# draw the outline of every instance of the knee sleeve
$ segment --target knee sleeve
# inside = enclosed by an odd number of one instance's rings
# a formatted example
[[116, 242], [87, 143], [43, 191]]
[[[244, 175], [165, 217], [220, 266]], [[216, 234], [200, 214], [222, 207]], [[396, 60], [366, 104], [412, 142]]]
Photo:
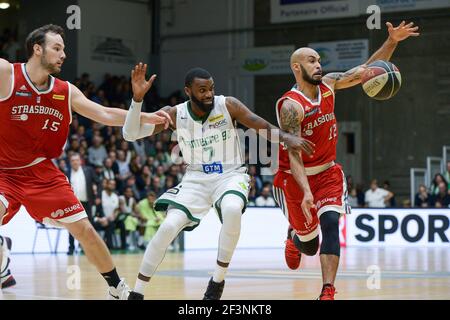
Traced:
[[320, 254], [326, 254], [340, 256], [340, 251], [339, 228], [339, 222], [340, 214], [333, 211], [329, 211], [322, 214], [320, 218], [320, 222], [322, 234], [322, 239], [321, 250]]
[[319, 236], [317, 236], [313, 239], [309, 241], [305, 242], [300, 241], [300, 239], [296, 235], [293, 239], [295, 247], [296, 245], [297, 249], [299, 249], [301, 253], [306, 255], [309, 256], [313, 256], [317, 253], [319, 246]]
[[239, 197], [230, 193], [224, 197], [221, 202], [222, 226], [219, 241], [218, 260], [225, 263], [229, 263], [231, 259], [239, 239], [241, 227], [241, 221], [242, 211], [244, 207], [244, 201]]

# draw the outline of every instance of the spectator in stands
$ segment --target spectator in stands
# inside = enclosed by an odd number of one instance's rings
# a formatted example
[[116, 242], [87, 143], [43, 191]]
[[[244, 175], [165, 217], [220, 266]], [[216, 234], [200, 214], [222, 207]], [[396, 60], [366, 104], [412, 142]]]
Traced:
[[378, 187], [378, 183], [377, 180], [372, 180], [370, 189], [366, 191], [365, 196], [365, 198], [366, 206], [370, 208], [385, 208], [387, 203], [389, 203], [390, 199], [393, 197], [393, 193], [384, 189]]
[[124, 191], [128, 188], [130, 188], [132, 190], [132, 194], [135, 199], [140, 200], [140, 192], [136, 184], [136, 179], [134, 175], [131, 175], [126, 181], [123, 191]]
[[431, 205], [437, 208], [449, 208], [450, 206], [450, 196], [448, 193], [448, 188], [446, 183], [444, 182], [440, 182], [438, 186], [438, 194], [431, 197]]
[[446, 170], [443, 175], [444, 176], [444, 180], [446, 180], [448, 185], [448, 194], [450, 194], [450, 161], [448, 161], [446, 165]]
[[120, 211], [119, 206], [119, 197], [116, 193], [116, 184], [115, 180], [107, 180], [106, 184], [102, 193], [102, 204], [103, 212], [105, 216], [109, 222], [108, 227], [114, 232], [115, 228], [120, 228], [121, 240], [121, 249], [124, 250], [126, 249], [126, 233], [125, 226], [123, 220], [118, 219]]
[[104, 179], [111, 180], [115, 180], [116, 178], [116, 176], [113, 169], [113, 163], [112, 159], [108, 157], [108, 158], [105, 159], [103, 168], [102, 169], [101, 174], [101, 178]]
[[255, 207], [256, 205], [256, 200], [257, 196], [256, 192], [256, 188], [252, 188], [251, 186], [249, 193], [248, 200], [248, 202], [247, 206], [250, 207]]
[[392, 193], [392, 199], [391, 197], [387, 204], [387, 207], [391, 207], [395, 208], [397, 205], [396, 206], [395, 192], [394, 194], [391, 190], [390, 183], [387, 179], [385, 182], [384, 180], [383, 187], [384, 189]]
[[118, 176], [117, 177], [119, 188], [121, 191], [124, 188], [126, 181], [132, 174], [129, 166], [131, 158], [130, 159], [130, 160], [126, 159], [126, 154], [124, 150], [118, 150], [117, 152], [117, 156], [118, 158], [116, 162], [118, 166], [119, 172]]
[[254, 165], [250, 165], [248, 169], [248, 175], [253, 179], [254, 179], [255, 184], [256, 192], [259, 193], [262, 191], [263, 186], [263, 182], [261, 178], [261, 177], [258, 176], [257, 171], [257, 167]]
[[413, 207], [411, 205], [411, 201], [408, 199], [404, 199], [402, 202], [402, 207], [405, 208], [409, 208]]
[[148, 192], [147, 197], [138, 203], [138, 210], [141, 215], [142, 222], [140, 230], [142, 231], [140, 233], [143, 240], [140, 245], [140, 247], [145, 249], [146, 245], [151, 239], [154, 235], [163, 221], [165, 216], [163, 212], [159, 212], [154, 210], [154, 204], [156, 200], [157, 196], [154, 192]]
[[127, 238], [126, 242], [130, 250], [134, 250], [137, 246], [138, 235], [136, 235], [140, 216], [137, 211], [137, 202], [133, 194], [133, 191], [131, 187], [125, 187], [124, 194], [119, 197], [119, 204], [120, 214], [124, 222], [125, 228], [127, 234]]
[[148, 140], [144, 139], [139, 139], [141, 140], [134, 141], [132, 144], [137, 156], [139, 156], [140, 157], [141, 165], [144, 165], [145, 163], [147, 153], [148, 145], [146, 142]]
[[21, 59], [21, 46], [17, 41], [15, 35], [11, 33], [7, 38], [5, 44], [4, 42], [2, 50], [7, 56], [6, 60], [11, 61], [20, 61]]
[[104, 239], [106, 240], [106, 244], [109, 249], [113, 249], [113, 242], [112, 240], [114, 227], [112, 222], [104, 215], [102, 204], [102, 199], [98, 197], [95, 200], [95, 204], [92, 209], [93, 221], [93, 225], [96, 231], [104, 231]]
[[[93, 168], [89, 166], [83, 166], [80, 155], [76, 153], [71, 156], [70, 161], [70, 170], [67, 175], [70, 182], [75, 195], [82, 204], [91, 223], [93, 222], [92, 213], [92, 207], [95, 201], [94, 187], [98, 182]], [[69, 244], [68, 255], [73, 255], [75, 249], [73, 236], [69, 233]]]
[[112, 167], [112, 169], [115, 175], [118, 176], [119, 174], [119, 167], [117, 161], [117, 152], [115, 151], [109, 151], [108, 156], [111, 160], [113, 164]]
[[363, 190], [363, 185], [361, 184], [357, 184], [356, 186], [356, 190], [358, 202], [358, 207], [364, 207], [365, 205], [365, 192]]
[[432, 184], [430, 188], [430, 192], [432, 196], [437, 195], [439, 192], [439, 184], [443, 182], [447, 186], [448, 186], [448, 182], [445, 179], [443, 175], [438, 173], [439, 174], [436, 174], [433, 180]]
[[103, 165], [103, 163], [107, 157], [107, 154], [106, 149], [104, 145], [102, 145], [103, 139], [99, 136], [94, 136], [92, 140], [93, 145], [88, 149], [88, 159], [89, 163], [93, 166], [99, 165]]
[[356, 188], [354, 187], [350, 190], [348, 198], [348, 204], [353, 208], [359, 207], [358, 201]]
[[274, 200], [272, 196], [271, 195], [271, 190], [270, 186], [264, 186], [262, 190], [261, 195], [257, 198], [256, 199], [255, 203], [257, 207], [275, 207], [276, 205]]
[[151, 189], [156, 195], [158, 197], [164, 193], [165, 191], [161, 185], [160, 180], [160, 178], [156, 176], [155, 175], [152, 179]]
[[429, 193], [425, 185], [421, 184], [419, 187], [419, 189], [415, 196], [415, 202], [414, 200], [415, 207], [425, 208], [430, 206], [431, 195]]
[[63, 159], [59, 159], [58, 162], [58, 167], [67, 177], [67, 175], [69, 171], [69, 167], [68, 169], [67, 162]]

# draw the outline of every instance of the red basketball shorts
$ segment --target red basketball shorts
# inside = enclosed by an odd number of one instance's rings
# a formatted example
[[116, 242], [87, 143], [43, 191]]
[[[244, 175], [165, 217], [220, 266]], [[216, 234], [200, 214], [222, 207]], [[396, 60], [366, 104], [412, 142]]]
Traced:
[[28, 168], [6, 170], [0, 168], [0, 200], [7, 209], [7, 211], [0, 222], [0, 226], [6, 224], [10, 221], [23, 205], [32, 218], [39, 222], [62, 226], [58, 222], [68, 223], [72, 223], [87, 217], [85, 210], [75, 195], [67, 178], [50, 160], [46, 160]]
[[314, 239], [319, 233], [319, 218], [324, 212], [331, 211], [337, 212], [341, 214], [350, 213], [350, 208], [347, 203], [347, 190], [345, 177], [340, 165], [335, 165], [319, 174], [308, 176], [308, 181], [313, 195], [316, 208], [311, 210], [313, 220], [311, 224], [308, 224], [305, 216], [302, 210], [301, 205], [303, 198], [303, 192], [292, 175], [288, 173], [280, 171], [276, 174], [274, 181], [274, 196], [276, 200], [289, 222], [291, 227], [295, 230], [301, 241], [305, 242]]

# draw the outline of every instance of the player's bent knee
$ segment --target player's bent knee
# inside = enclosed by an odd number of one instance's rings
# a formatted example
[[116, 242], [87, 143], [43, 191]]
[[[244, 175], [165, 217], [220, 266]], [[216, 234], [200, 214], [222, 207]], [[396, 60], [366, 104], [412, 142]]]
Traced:
[[334, 211], [330, 211], [322, 214], [320, 218], [320, 222], [322, 233], [322, 239], [321, 250], [320, 254], [323, 254], [340, 256], [339, 226], [339, 220], [340, 214]]
[[315, 256], [319, 248], [319, 236], [317, 236], [313, 239], [309, 241], [305, 242], [300, 241], [300, 240], [297, 236], [295, 237], [294, 238], [294, 245], [299, 249], [301, 253], [306, 255], [309, 256]]
[[231, 215], [235, 214], [240, 216], [241, 215], [244, 208], [245, 204], [242, 198], [236, 195], [232, 194], [228, 194], [222, 199], [221, 204], [221, 210], [224, 215], [227, 214], [231, 214]]

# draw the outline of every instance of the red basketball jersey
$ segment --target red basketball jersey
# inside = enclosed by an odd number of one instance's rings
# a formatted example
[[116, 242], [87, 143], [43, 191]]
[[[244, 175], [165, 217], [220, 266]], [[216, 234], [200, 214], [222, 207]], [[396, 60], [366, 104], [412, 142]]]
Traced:
[[67, 139], [71, 118], [70, 93], [70, 83], [49, 76], [49, 89], [40, 92], [34, 85], [26, 73], [25, 64], [12, 64], [13, 74], [12, 89], [8, 97], [0, 99], [0, 168], [17, 168], [30, 165], [39, 158], [53, 159], [60, 156]]
[[[280, 119], [279, 115], [283, 101], [287, 99], [293, 100], [297, 103], [298, 107], [303, 109], [304, 113], [304, 118], [301, 124], [301, 136], [309, 140], [315, 144], [315, 154], [311, 158], [303, 152], [302, 158], [306, 168], [320, 166], [335, 160], [336, 158], [336, 149], [338, 132], [336, 118], [334, 112], [334, 93], [332, 89], [324, 83], [318, 85], [319, 91], [317, 102], [312, 101], [301, 92], [294, 87], [293, 89], [284, 94], [282, 98], [277, 101], [276, 108], [278, 121], [280, 125]], [[287, 150], [280, 146], [279, 157], [279, 171], [286, 171], [290, 170], [290, 164]]]

